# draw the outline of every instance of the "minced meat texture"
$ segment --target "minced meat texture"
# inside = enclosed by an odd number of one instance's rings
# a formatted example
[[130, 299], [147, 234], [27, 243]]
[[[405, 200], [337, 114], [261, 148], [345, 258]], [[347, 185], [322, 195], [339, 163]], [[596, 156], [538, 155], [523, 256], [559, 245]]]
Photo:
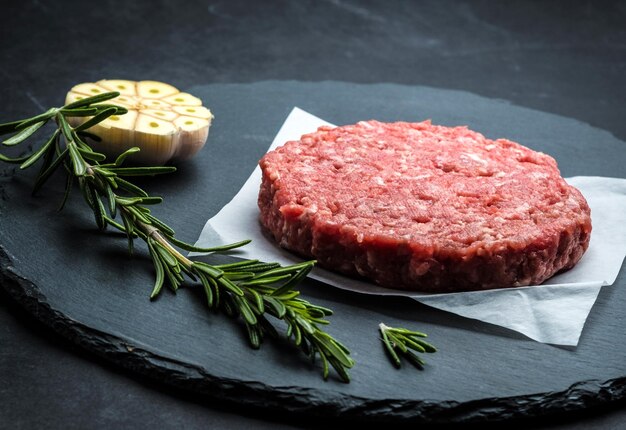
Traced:
[[266, 155], [260, 162], [263, 178], [259, 200], [262, 223], [282, 246], [307, 257], [316, 258], [322, 266], [348, 274], [367, 277], [386, 287], [427, 291], [455, 291], [516, 286], [542, 282], [559, 271], [572, 267], [587, 249], [591, 229], [590, 210], [583, 196], [563, 179], [553, 158], [505, 139], [491, 140], [465, 127], [444, 127], [425, 122], [415, 123], [366, 121], [343, 127], [323, 127]]

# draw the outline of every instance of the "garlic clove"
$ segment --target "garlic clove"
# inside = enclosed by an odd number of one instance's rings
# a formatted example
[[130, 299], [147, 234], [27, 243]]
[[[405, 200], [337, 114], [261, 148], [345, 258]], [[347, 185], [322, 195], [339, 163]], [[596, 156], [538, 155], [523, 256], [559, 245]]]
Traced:
[[198, 98], [187, 93], [179, 93], [175, 94], [163, 98], [162, 100], [172, 105], [179, 106], [202, 106], [202, 101]]
[[179, 93], [179, 90], [175, 87], [171, 85], [165, 83], [154, 81], [141, 81], [136, 84], [137, 91], [137, 95], [142, 98], [162, 98], [170, 95]]
[[135, 124], [137, 120], [138, 112], [135, 110], [129, 109], [127, 113], [123, 115], [113, 115], [101, 122], [99, 124], [107, 128], [112, 128], [131, 129], [135, 128]]
[[99, 80], [96, 84], [104, 88], [108, 91], [116, 91], [125, 96], [133, 96], [137, 95], [136, 87], [136, 83], [134, 81], [122, 80]]
[[212, 115], [209, 109], [202, 106], [173, 106], [172, 109], [175, 112], [180, 115], [188, 116], [207, 119], [212, 119]]
[[202, 148], [208, 137], [209, 128], [211, 120], [187, 116], [182, 116], [173, 121], [175, 125], [181, 129], [181, 145], [179, 145], [178, 151], [173, 155], [177, 159], [187, 159], [193, 156]]
[[110, 91], [94, 83], [83, 83], [75, 86], [71, 89], [72, 92], [77, 93], [81, 95], [88, 96], [93, 96]]
[[171, 135], [177, 133], [177, 128], [174, 123], [147, 115], [140, 113], [135, 123], [134, 127], [136, 131], [155, 134], [156, 135]]
[[180, 115], [176, 112], [168, 110], [154, 109], [142, 109], [142, 114], [151, 116], [155, 118], [164, 120], [168, 121], [172, 121]]

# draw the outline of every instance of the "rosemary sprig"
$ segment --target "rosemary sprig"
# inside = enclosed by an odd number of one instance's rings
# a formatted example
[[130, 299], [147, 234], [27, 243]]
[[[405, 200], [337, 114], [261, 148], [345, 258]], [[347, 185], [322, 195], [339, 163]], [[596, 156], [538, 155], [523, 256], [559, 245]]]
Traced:
[[421, 332], [409, 330], [404, 328], [398, 328], [390, 327], [381, 322], [379, 325], [379, 329], [382, 336], [381, 340], [388, 355], [396, 369], [401, 367], [401, 356], [405, 358], [411, 363], [419, 369], [423, 369], [425, 362], [422, 358], [417, 355], [413, 351], [421, 353], [435, 353], [437, 348], [422, 339], [428, 336]]
[[[223, 310], [228, 315], [243, 318], [251, 347], [258, 348], [265, 335], [278, 335], [268, 316], [286, 322], [286, 336], [313, 361], [319, 356], [322, 366], [324, 379], [328, 377], [330, 365], [335, 369], [343, 381], [349, 382], [348, 369], [355, 365], [346, 347], [320, 328], [332, 311], [304, 300], [294, 288], [311, 270], [316, 261], [310, 261], [288, 266], [251, 260], [219, 265], [188, 259], [178, 249], [207, 253], [219, 253], [243, 246], [250, 241], [245, 241], [212, 248], [198, 248], [175, 238], [175, 230], [153, 215], [147, 206], [161, 203], [163, 198], [149, 195], [146, 191], [124, 178], [131, 176], [151, 176], [176, 171], [175, 167], [123, 167], [124, 160], [140, 148], [132, 148], [119, 155], [114, 162], [105, 163], [107, 156], [94, 150], [86, 141], [87, 137], [98, 141], [98, 137], [88, 132], [89, 128], [112, 115], [121, 115], [127, 112], [126, 108], [102, 103], [118, 96], [116, 91], [82, 99], [59, 108], [54, 108], [33, 117], [0, 125], [0, 135], [13, 134], [1, 144], [13, 147], [27, 140], [52, 119], [57, 127], [43, 145], [24, 156], [12, 157], [0, 154], [0, 161], [19, 164], [21, 169], [26, 169], [43, 159], [34, 186], [33, 193], [40, 189], [53, 174], [62, 167], [66, 174], [66, 183], [61, 209], [65, 204], [76, 182], [85, 201], [92, 210], [96, 224], [101, 231], [111, 226], [127, 235], [129, 252], [133, 252], [135, 239], [139, 238], [146, 243], [155, 269], [155, 282], [150, 298], [155, 299], [166, 284], [175, 292], [189, 279], [202, 287], [208, 308]], [[67, 118], [79, 116], [92, 117], [74, 128]]]

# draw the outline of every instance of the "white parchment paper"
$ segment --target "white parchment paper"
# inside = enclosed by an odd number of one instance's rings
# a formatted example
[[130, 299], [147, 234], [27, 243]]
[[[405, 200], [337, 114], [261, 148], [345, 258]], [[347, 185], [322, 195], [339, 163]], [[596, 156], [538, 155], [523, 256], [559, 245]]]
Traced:
[[[440, 294], [419, 294], [382, 288], [368, 282], [352, 279], [317, 267], [311, 272], [310, 277], [339, 288], [365, 294], [406, 296], [438, 309], [512, 329], [540, 342], [568, 346], [576, 346], [587, 318], [601, 288], [614, 283], [626, 254], [626, 230], [624, 226], [626, 207], [626, 179], [597, 177], [573, 177], [566, 180], [581, 191], [591, 207], [593, 229], [589, 248], [577, 266], [565, 273], [556, 276], [539, 286], [472, 292]], [[258, 218], [257, 198], [261, 179], [261, 173], [258, 166], [236, 196], [216, 215], [207, 221], [195, 246], [207, 247], [249, 239], [253, 242], [240, 249], [236, 256], [292, 264], [303, 260], [278, 247], [262, 234]], [[275, 138], [269, 150], [281, 145], [290, 140], [297, 140], [303, 134], [315, 131], [320, 126], [330, 124], [296, 107], [291, 112]]]

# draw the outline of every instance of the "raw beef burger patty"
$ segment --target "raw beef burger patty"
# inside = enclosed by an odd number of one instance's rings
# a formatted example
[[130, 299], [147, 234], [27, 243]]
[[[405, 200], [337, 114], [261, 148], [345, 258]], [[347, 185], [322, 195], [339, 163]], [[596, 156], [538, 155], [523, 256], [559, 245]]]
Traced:
[[263, 177], [258, 200], [261, 223], [281, 246], [305, 257], [316, 259], [322, 267], [346, 274], [362, 276], [389, 288], [430, 292], [445, 292], [499, 288], [539, 284], [556, 273], [574, 267], [588, 247], [591, 230], [590, 209], [582, 194], [563, 179], [553, 158], [505, 139], [491, 140], [465, 127], [444, 127], [425, 122], [417, 123], [368, 121], [341, 127], [322, 127], [265, 155], [260, 161]]

